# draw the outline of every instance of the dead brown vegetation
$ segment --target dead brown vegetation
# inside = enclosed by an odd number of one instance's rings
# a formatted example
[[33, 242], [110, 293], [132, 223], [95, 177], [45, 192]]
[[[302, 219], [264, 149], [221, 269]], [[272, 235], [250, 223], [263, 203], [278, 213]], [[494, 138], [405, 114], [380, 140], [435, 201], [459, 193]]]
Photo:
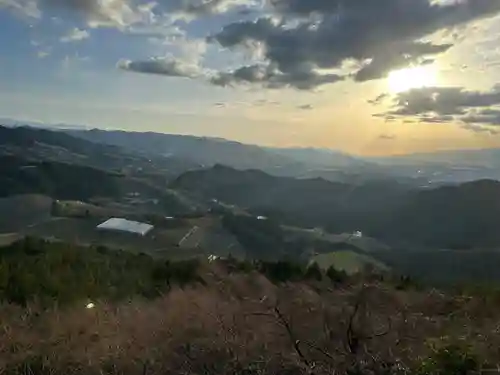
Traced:
[[177, 289], [153, 301], [136, 300], [114, 304], [96, 301], [95, 309], [85, 309], [85, 302], [70, 307], [42, 310], [34, 306], [23, 308], [11, 305], [0, 306], [0, 368], [7, 374], [198, 374], [209, 375], [240, 374], [397, 374], [414, 367], [431, 353], [433, 342], [467, 345], [473, 343], [473, 349], [485, 362], [494, 363], [500, 356], [500, 316], [494, 304], [479, 298], [449, 296], [436, 292], [398, 291], [376, 283], [364, 283], [334, 288], [327, 282], [273, 284], [260, 274], [228, 274], [216, 266], [207, 272], [207, 285]]

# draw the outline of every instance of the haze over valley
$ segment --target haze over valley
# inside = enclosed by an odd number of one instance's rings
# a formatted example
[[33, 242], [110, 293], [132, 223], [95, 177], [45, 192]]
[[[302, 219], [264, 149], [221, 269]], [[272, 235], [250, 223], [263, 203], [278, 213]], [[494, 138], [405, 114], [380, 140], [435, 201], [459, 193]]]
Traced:
[[[500, 243], [495, 218], [500, 212], [500, 185], [494, 173], [494, 150], [476, 151], [472, 160], [470, 151], [406, 156], [380, 159], [355, 157], [344, 153], [320, 149], [278, 149], [245, 144], [219, 139], [149, 133], [134, 133], [96, 130], [68, 130], [26, 127], [2, 127], [0, 141], [2, 180], [0, 192], [4, 206], [2, 222], [4, 238], [14, 240], [27, 235], [88, 245], [99, 244], [134, 251], [148, 251], [156, 256], [188, 258], [202, 254], [222, 256], [232, 255], [244, 258], [278, 260], [285, 257], [307, 262], [320, 253], [342, 251], [344, 246], [352, 253], [375, 258], [379, 255], [387, 263], [407, 252], [425, 257], [446, 251], [454, 262], [457, 251], [483, 256], [481, 251], [488, 251], [495, 260]], [[103, 236], [96, 227], [110, 217], [122, 217], [154, 225], [158, 233], [131, 241], [117, 234]], [[442, 274], [444, 280], [468, 279], [467, 271], [457, 276], [449, 263], [449, 273]], [[427, 281], [427, 267], [413, 271]], [[496, 274], [483, 273], [484, 280], [497, 279]]]

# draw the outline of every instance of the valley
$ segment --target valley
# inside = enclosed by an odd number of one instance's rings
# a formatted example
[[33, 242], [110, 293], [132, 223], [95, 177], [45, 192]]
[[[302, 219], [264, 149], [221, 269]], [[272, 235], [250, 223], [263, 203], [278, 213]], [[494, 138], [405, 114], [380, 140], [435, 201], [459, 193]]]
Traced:
[[[242, 259], [291, 260], [306, 264], [316, 262], [325, 269], [332, 265], [350, 273], [360, 272], [366, 267], [374, 267], [382, 272], [409, 274], [424, 282], [458, 282], [472, 278], [479, 282], [500, 280], [495, 272], [479, 272], [473, 267], [461, 267], [458, 273], [454, 261], [474, 262], [488, 253], [489, 262], [480, 266], [493, 269], [500, 264], [500, 238], [494, 220], [500, 213], [500, 184], [492, 179], [432, 188], [420, 188], [405, 181], [387, 177], [373, 179], [366, 175], [364, 182], [283, 176], [275, 171], [258, 171], [259, 161], [277, 154], [275, 162], [313, 163], [312, 167], [325, 165], [334, 154], [307, 150], [295, 156], [293, 149], [281, 152], [217, 140], [170, 136], [156, 138], [152, 135], [79, 130], [68, 132], [26, 128], [1, 128], [0, 156], [3, 160], [1, 169], [0, 230], [2, 243], [8, 244], [21, 238], [32, 237], [87, 246], [102, 246], [170, 260], [214, 256]], [[151, 224], [155, 228], [145, 236], [100, 230], [96, 227], [111, 216]], [[369, 164], [342, 156], [342, 162], [365, 167]], [[236, 168], [219, 163], [234, 164], [240, 156], [246, 161]], [[439, 277], [432, 276], [429, 263], [439, 269]], [[213, 153], [213, 158], [201, 162], [206, 153]], [[189, 154], [194, 146], [198, 153]], [[149, 145], [155, 138], [156, 147]]]

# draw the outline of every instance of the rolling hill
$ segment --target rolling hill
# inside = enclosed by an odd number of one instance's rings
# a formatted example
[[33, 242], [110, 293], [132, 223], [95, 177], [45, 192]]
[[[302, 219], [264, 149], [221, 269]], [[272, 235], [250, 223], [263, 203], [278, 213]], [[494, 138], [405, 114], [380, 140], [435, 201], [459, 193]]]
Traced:
[[288, 224], [304, 227], [323, 227], [334, 233], [351, 232], [359, 229], [368, 235], [390, 243], [408, 247], [415, 245], [422, 246], [461, 248], [500, 246], [500, 233], [497, 229], [497, 221], [500, 216], [500, 182], [489, 180], [476, 181], [455, 186], [445, 186], [426, 190], [411, 189], [403, 185], [388, 182], [368, 183], [357, 185], [336, 183], [320, 179], [299, 179], [275, 177], [256, 170], [240, 171], [219, 165], [209, 169], [187, 172], [176, 179], [170, 186], [200, 199], [211, 199], [241, 207], [256, 215], [264, 215]]
[[62, 199], [79, 199], [84, 200], [94, 196], [106, 196], [115, 197], [121, 194], [120, 180], [123, 176], [88, 167], [63, 163], [43, 161], [37, 162], [14, 156], [2, 156], [0, 160], [0, 196], [6, 196], [18, 194], [43, 194]]
[[222, 202], [236, 205], [256, 214], [269, 216], [288, 224], [306, 227], [325, 226], [335, 233], [350, 232], [363, 228], [370, 229], [375, 217], [379, 220], [387, 212], [395, 209], [404, 202], [411, 191], [406, 187], [397, 183], [375, 182], [358, 185], [331, 182], [323, 179], [300, 179], [277, 177], [255, 170], [240, 171], [224, 166], [218, 165], [210, 169], [187, 172], [171, 183], [171, 187], [203, 199], [215, 199]]
[[418, 242], [422, 244], [448, 248], [462, 249], [466, 248], [493, 247], [500, 245], [500, 233], [498, 229], [498, 219], [500, 215], [500, 182], [491, 180], [481, 180], [454, 186], [447, 186], [415, 193], [407, 203], [394, 213], [386, 224], [386, 229], [381, 228], [380, 236], [396, 238], [409, 242]]
[[89, 141], [80, 137], [73, 136], [65, 132], [52, 130], [28, 127], [10, 127], [0, 126], [0, 155], [13, 156], [21, 156], [27, 159], [62, 162], [113, 171], [117, 171], [147, 177], [163, 183], [173, 177], [188, 170], [199, 167], [197, 164], [175, 158], [167, 158], [157, 155], [148, 157], [123, 148], [118, 146]]
[[[5, 197], [23, 194], [42, 194], [56, 199], [88, 201], [95, 198], [105, 198], [113, 202], [127, 199], [132, 194], [138, 196], [137, 200], [145, 202], [154, 200], [156, 208], [169, 214], [188, 213], [197, 209], [196, 203], [182, 197], [179, 193], [157, 186], [146, 179], [138, 178], [85, 166], [65, 163], [45, 161], [34, 161], [14, 156], [0, 156], [0, 197]], [[2, 215], [9, 215], [6, 210]]]
[[211, 166], [215, 164], [223, 164], [232, 166], [239, 169], [254, 168], [266, 170], [279, 170], [285, 168], [300, 168], [299, 162], [281, 155], [268, 151], [258, 146], [244, 144], [237, 142], [214, 138], [167, 134], [149, 132], [143, 133], [139, 132], [109, 131], [94, 129], [89, 131], [75, 130], [70, 131], [70, 134], [95, 142], [117, 146], [149, 156], [159, 156], [181, 158], [205, 166]]

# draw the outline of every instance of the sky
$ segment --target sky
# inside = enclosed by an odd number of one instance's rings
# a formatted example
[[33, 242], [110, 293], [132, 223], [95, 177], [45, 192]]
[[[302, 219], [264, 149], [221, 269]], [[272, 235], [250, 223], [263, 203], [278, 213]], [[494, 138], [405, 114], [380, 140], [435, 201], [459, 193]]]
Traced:
[[500, 147], [500, 0], [89, 0], [0, 0], [0, 118], [102, 128], [214, 136], [263, 145], [331, 148], [361, 155], [383, 155], [451, 149]]

